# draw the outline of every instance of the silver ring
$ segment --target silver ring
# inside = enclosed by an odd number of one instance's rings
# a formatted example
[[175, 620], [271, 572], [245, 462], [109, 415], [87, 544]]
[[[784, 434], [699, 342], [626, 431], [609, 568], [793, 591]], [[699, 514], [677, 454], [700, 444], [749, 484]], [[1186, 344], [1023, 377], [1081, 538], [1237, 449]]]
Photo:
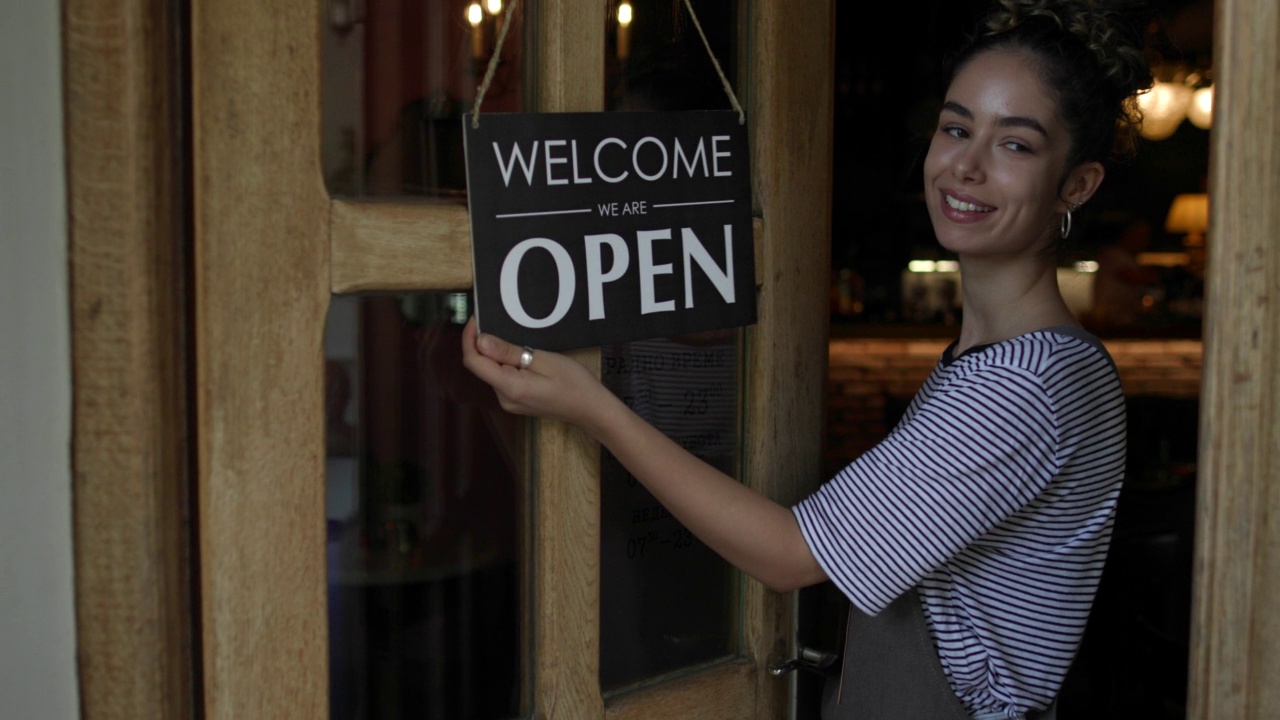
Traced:
[[520, 369], [527, 369], [531, 364], [533, 357], [533, 349], [528, 346], [524, 346], [519, 359], [519, 365]]

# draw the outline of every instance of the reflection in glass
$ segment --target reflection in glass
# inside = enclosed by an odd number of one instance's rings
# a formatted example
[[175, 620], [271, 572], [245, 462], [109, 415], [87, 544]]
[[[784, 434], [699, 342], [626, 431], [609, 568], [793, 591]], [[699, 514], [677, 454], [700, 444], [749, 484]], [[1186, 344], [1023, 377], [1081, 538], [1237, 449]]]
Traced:
[[[601, 628], [601, 684], [605, 692], [730, 655], [735, 651], [735, 576], [729, 565], [688, 531], [606, 451], [602, 453]], [[736, 473], [739, 450], [738, 366], [740, 356], [736, 331], [721, 331], [673, 338], [634, 342], [602, 349], [602, 376], [606, 385], [635, 411], [682, 446], [731, 476]]]
[[[727, 110], [732, 108], [715, 68], [682, 1], [676, 0], [627, 0], [614, 3], [606, 31], [606, 102], [609, 110], [632, 111]], [[738, 67], [740, 0], [699, 0], [694, 3], [699, 21], [718, 62], [743, 102], [736, 71]]]
[[[600, 682], [607, 693], [687, 668], [713, 662], [737, 653], [737, 574], [672, 516], [606, 451], [602, 453]], [[718, 469], [736, 477], [740, 453], [739, 386], [740, 350], [737, 330], [616, 345], [602, 349], [602, 376], [606, 385], [651, 424]], [[675, 111], [731, 108], [713, 64], [681, 1], [628, 0], [612, 4], [606, 31], [606, 94], [610, 111]], [[739, 0], [701, 0], [696, 4], [698, 17], [718, 61], [731, 82], [736, 79], [740, 47], [739, 18], [744, 17]]]
[[434, 720], [465, 718], [497, 720], [519, 716], [521, 697], [520, 559], [522, 554], [523, 421], [499, 410], [493, 394], [461, 367], [459, 334], [470, 310], [464, 293], [372, 297], [341, 296], [333, 298], [325, 337], [329, 628], [331, 718], [336, 720], [412, 718]]
[[[354, 196], [423, 196], [461, 201], [465, 196], [465, 170], [462, 141], [461, 115], [470, 111], [491, 55], [505, 8], [500, 0], [330, 0], [331, 9], [323, 40], [323, 159], [325, 176], [332, 194]], [[522, 109], [523, 11], [518, 8], [499, 54], [500, 60], [482, 107], [482, 112], [510, 112]]]

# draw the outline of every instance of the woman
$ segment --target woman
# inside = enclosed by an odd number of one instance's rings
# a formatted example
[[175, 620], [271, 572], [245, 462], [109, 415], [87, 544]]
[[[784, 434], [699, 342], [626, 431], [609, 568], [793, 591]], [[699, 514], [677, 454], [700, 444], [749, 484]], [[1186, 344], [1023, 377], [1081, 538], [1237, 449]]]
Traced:
[[1151, 83], [1136, 31], [1085, 1], [1004, 0], [959, 56], [924, 166], [925, 199], [938, 242], [961, 259], [964, 311], [962, 329], [891, 435], [794, 508], [780, 506], [702, 463], [634, 415], [576, 362], [554, 353], [529, 353], [468, 326], [463, 338], [465, 366], [494, 387], [507, 410], [577, 423], [601, 441], [682, 523], [730, 562], [775, 590], [788, 591], [831, 579], [853, 604], [841, 680], [828, 689], [825, 718], [1052, 718], [1055, 699], [1080, 642], [1109, 541], [1124, 463], [1124, 403], [1114, 367], [1100, 343], [1080, 327], [1056, 288], [1055, 249], [1071, 233], [1072, 215], [1098, 191], [1118, 130], [1133, 130], [1133, 94]]

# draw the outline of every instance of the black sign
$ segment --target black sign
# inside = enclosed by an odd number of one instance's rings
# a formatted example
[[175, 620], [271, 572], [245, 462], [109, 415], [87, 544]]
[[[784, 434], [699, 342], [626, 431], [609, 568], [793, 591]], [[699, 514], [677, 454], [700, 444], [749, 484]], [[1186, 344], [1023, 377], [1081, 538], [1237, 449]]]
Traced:
[[756, 320], [748, 144], [745, 129], [734, 111], [678, 113], [483, 114], [473, 130], [469, 115], [463, 116], [477, 317], [481, 330], [521, 345], [558, 350], [747, 325]]

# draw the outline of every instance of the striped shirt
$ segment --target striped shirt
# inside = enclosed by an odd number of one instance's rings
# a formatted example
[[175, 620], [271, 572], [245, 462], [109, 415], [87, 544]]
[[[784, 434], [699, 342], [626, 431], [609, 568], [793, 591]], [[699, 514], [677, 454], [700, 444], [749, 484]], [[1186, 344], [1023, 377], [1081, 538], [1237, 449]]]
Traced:
[[873, 616], [910, 588], [918, 586], [927, 621], [949, 684], [971, 714], [998, 713], [1015, 718], [1053, 702], [1077, 650], [1103, 568], [1125, 464], [1125, 403], [1113, 363], [1099, 342], [1081, 329], [1065, 327], [1038, 331], [970, 351], [952, 360], [949, 349], [889, 436], [794, 508], [802, 533], [827, 575], [857, 608]]

